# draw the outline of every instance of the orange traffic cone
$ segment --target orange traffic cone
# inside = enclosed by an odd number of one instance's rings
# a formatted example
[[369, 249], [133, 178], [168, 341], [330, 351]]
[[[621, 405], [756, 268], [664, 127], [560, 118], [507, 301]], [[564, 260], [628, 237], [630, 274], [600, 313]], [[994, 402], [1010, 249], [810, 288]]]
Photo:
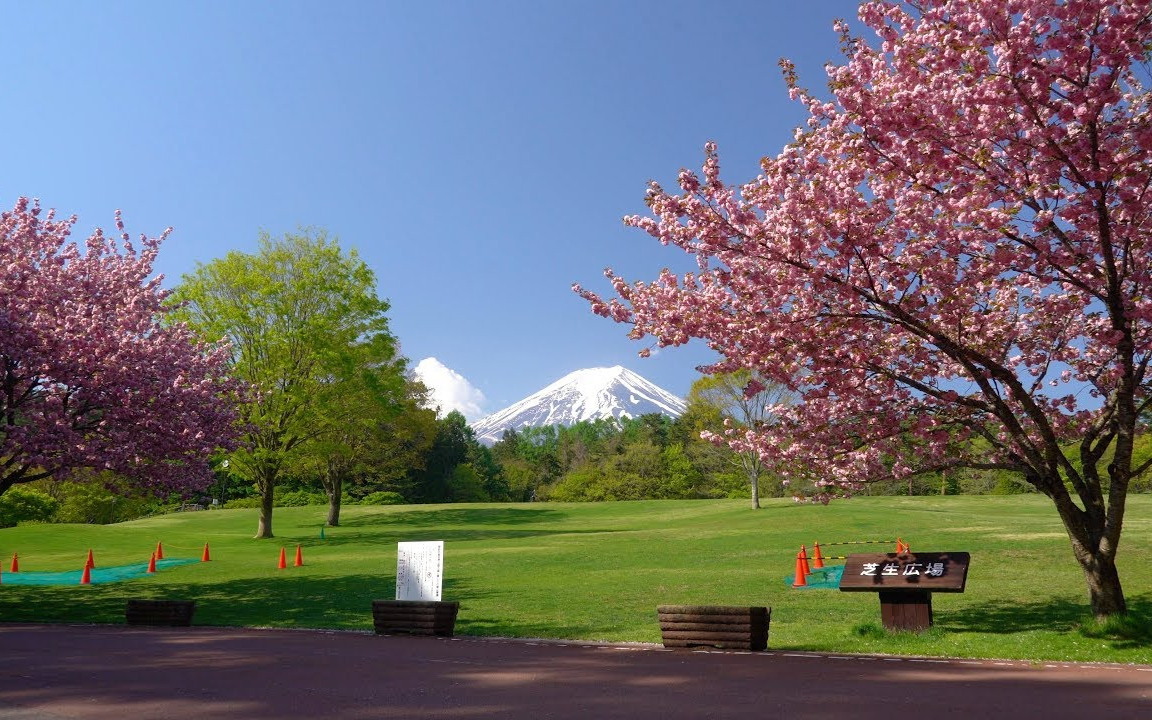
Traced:
[[91, 584], [91, 567], [88, 565], [86, 565], [83, 570], [82, 576], [80, 582], [81, 585]]
[[202, 562], [206, 562], [210, 561], [209, 544], [205, 543], [202, 555]]
[[11, 572], [19, 572], [18, 554], [14, 552], [11, 563]]
[[294, 566], [297, 567], [303, 566], [302, 549], [300, 545], [297, 545], [295, 557], [294, 562]]
[[803, 587], [807, 585], [805, 576], [806, 574], [805, 569], [806, 561], [803, 557], [803, 553], [797, 553], [796, 563], [795, 578], [792, 586], [795, 588], [798, 587]]
[[910, 554], [910, 546], [906, 543], [904, 543], [903, 549], [903, 553], [906, 554]]
[[151, 574], [156, 572], [156, 556], [154, 552], [150, 558], [149, 564], [146, 572]]
[[896, 547], [896, 553], [899, 554], [903, 552], [903, 543], [902, 539], [898, 537]]
[[155, 553], [156, 559], [160, 560], [164, 559], [164, 556], [162, 547], [161, 542], [158, 541], [156, 551]]
[[811, 570], [809, 564], [806, 552], [806, 548], [803, 544], [800, 551], [799, 556], [803, 563], [804, 575], [811, 574]]
[[278, 566], [278, 569], [285, 569], [287, 566], [286, 561], [286, 557], [285, 548], [282, 547], [280, 551]]
[[85, 566], [86, 571], [95, 567], [93, 553], [91, 549], [89, 549]]
[[819, 569], [824, 567], [823, 559], [818, 541], [814, 543], [814, 555], [812, 560], [811, 567]]

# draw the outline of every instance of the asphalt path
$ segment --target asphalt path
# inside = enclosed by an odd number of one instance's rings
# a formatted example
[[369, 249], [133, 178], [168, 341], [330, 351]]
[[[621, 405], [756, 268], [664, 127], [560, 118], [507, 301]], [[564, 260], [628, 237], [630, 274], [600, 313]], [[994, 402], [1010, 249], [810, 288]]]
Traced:
[[1015, 718], [1152, 718], [1152, 666], [1009, 662], [828, 655], [810, 653], [665, 650], [659, 645], [392, 636], [327, 631], [0, 624], [0, 720], [249, 719], [507, 718], [512, 719], [840, 718], [867, 719]]

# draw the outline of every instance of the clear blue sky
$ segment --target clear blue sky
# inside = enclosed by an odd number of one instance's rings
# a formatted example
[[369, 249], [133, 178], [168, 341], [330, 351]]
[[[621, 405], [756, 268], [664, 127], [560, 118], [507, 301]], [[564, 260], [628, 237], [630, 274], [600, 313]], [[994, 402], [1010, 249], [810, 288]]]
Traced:
[[569, 288], [573, 281], [606, 293], [601, 271], [609, 265], [633, 279], [652, 279], [662, 267], [683, 264], [679, 253], [620, 223], [623, 215], [642, 211], [647, 179], [672, 185], [679, 167], [699, 167], [705, 140], [717, 140], [728, 181], [752, 178], [758, 157], [777, 154], [803, 119], [802, 108], [788, 100], [776, 61], [792, 58], [808, 88], [824, 89], [823, 63], [840, 60], [833, 19], [854, 19], [856, 3], [843, 0], [734, 2], [505, 0], [436, 2], [221, 2], [56, 2], [5, 4], [4, 101], [0, 122], [0, 206], [8, 209], [20, 194], [79, 217], [78, 232], [113, 226], [113, 210], [121, 208], [132, 236], [175, 228], [158, 261], [170, 287], [196, 266], [233, 250], [252, 251], [261, 228], [276, 235], [306, 225], [322, 227], [359, 251], [378, 276], [380, 296], [391, 301], [391, 325], [412, 365], [433, 356], [484, 393], [484, 411], [496, 411], [580, 367], [625, 365], [679, 396], [685, 394], [710, 353], [702, 346], [666, 350], [644, 361], [623, 326], [595, 317]]

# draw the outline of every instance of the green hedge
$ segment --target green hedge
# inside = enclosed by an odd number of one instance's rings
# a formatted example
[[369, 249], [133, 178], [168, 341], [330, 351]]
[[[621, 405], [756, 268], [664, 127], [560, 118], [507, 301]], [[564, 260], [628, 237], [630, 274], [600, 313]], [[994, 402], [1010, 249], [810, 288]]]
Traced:
[[0, 497], [0, 527], [14, 527], [21, 522], [44, 522], [50, 520], [58, 508], [58, 502], [49, 496], [38, 491], [17, 486], [11, 488]]

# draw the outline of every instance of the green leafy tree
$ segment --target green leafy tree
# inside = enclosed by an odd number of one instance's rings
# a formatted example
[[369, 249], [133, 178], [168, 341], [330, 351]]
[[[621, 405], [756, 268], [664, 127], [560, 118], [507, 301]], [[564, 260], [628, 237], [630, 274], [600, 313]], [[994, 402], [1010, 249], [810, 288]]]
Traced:
[[469, 445], [467, 456], [469, 465], [475, 470], [479, 478], [487, 500], [503, 502], [511, 499], [509, 482], [505, 476], [503, 467], [496, 458], [491, 449], [481, 444], [473, 438]]
[[[745, 369], [703, 376], [695, 381], [690, 389], [687, 400], [689, 413], [706, 421], [720, 420], [720, 426], [702, 428], [705, 436], [721, 439], [726, 428], [759, 432], [775, 421], [773, 407], [790, 402], [790, 393], [781, 385], [770, 381], [761, 375]], [[752, 447], [734, 453], [732, 457], [745, 473], [751, 489], [752, 507], [758, 509], [760, 505], [760, 482], [765, 470], [758, 451]], [[778, 485], [773, 494], [780, 494]]]
[[435, 503], [452, 501], [453, 480], [457, 465], [467, 464], [470, 441], [475, 442], [474, 436], [463, 415], [457, 411], [452, 411], [442, 418], [438, 418], [435, 438], [426, 456], [424, 467], [414, 472], [413, 498], [418, 502]]
[[244, 446], [229, 454], [230, 471], [255, 484], [261, 498], [257, 538], [273, 537], [272, 514], [276, 484], [295, 457], [330, 431], [335, 417], [356, 404], [346, 396], [363, 388], [361, 381], [342, 381], [358, 371], [368, 371], [378, 359], [395, 358], [395, 339], [390, 333], [386, 316], [389, 304], [376, 296], [376, 277], [354, 250], [346, 252], [322, 231], [306, 230], [276, 238], [262, 233], [256, 253], [231, 252], [185, 276], [174, 297], [185, 304], [177, 315], [207, 340], [228, 339], [231, 343], [231, 373], [248, 384], [250, 393], [239, 411]]
[[397, 493], [410, 501], [417, 499], [419, 483], [438, 432], [438, 425], [435, 411], [424, 406], [426, 390], [420, 383], [409, 383], [409, 389], [402, 412], [379, 425], [377, 440], [370, 448], [368, 455], [371, 470], [360, 479], [357, 487], [351, 493], [384, 491]]
[[480, 474], [471, 464], [464, 463], [454, 466], [449, 483], [449, 489], [451, 497], [454, 502], [485, 502], [491, 499], [484, 486], [484, 481]]
[[701, 496], [700, 486], [702, 479], [702, 474], [692, 461], [682, 444], [670, 444], [661, 451], [661, 460], [664, 480], [661, 491], [666, 498], [695, 498]]
[[660, 448], [666, 447], [669, 443], [673, 430], [673, 419], [660, 413], [647, 413], [634, 418], [623, 417], [618, 420], [621, 428], [622, 438], [625, 443], [648, 442]]
[[406, 361], [396, 354], [396, 344], [390, 335], [379, 333], [360, 341], [339, 357], [340, 366], [326, 382], [328, 391], [322, 394], [312, 412], [315, 417], [315, 439], [302, 445], [293, 456], [292, 466], [295, 474], [318, 478], [328, 500], [327, 526], [338, 526], [343, 497], [347, 486], [370, 473], [372, 462], [379, 453], [379, 445], [389, 440], [384, 424], [404, 410], [408, 383], [405, 377]]
[[491, 452], [495, 462], [499, 463], [507, 489], [508, 499], [514, 502], [524, 502], [533, 500], [540, 484], [540, 474], [538, 466], [529, 455], [528, 441], [523, 434], [514, 429], [507, 429], [499, 441], [492, 446]]

